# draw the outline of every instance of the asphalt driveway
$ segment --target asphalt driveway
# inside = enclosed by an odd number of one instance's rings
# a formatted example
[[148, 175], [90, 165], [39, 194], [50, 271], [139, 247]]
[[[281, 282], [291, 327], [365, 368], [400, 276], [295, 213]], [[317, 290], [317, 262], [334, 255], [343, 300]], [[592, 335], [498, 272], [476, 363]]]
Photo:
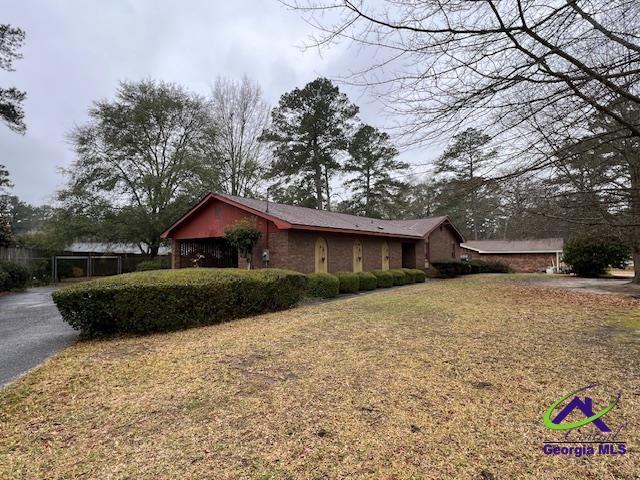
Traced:
[[22, 374], [41, 363], [50, 356], [73, 342], [79, 334], [63, 321], [51, 298], [52, 287], [40, 287], [17, 293], [11, 293], [0, 297], [0, 388], [14, 380]]

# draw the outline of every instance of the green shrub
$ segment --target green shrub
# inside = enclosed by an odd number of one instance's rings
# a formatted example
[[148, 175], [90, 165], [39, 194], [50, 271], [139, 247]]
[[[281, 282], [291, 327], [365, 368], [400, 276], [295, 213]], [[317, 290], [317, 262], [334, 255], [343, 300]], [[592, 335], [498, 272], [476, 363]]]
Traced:
[[424, 283], [426, 279], [426, 275], [424, 271], [419, 269], [403, 269], [407, 274], [412, 276], [414, 284], [415, 283]]
[[5, 261], [0, 261], [0, 291], [6, 291], [26, 288], [30, 279], [30, 271], [25, 267], [16, 263]]
[[360, 283], [358, 274], [353, 272], [336, 272], [335, 275], [339, 280], [339, 293], [355, 293], [359, 291], [359, 283]]
[[10, 289], [8, 286], [10, 281], [9, 273], [7, 272], [0, 266], [0, 292], [3, 292]]
[[483, 261], [477, 260], [471, 260], [469, 261], [465, 261], [469, 266], [469, 273], [474, 274], [485, 273], [489, 273], [489, 268], [487, 263]]
[[479, 260], [471, 260], [469, 261], [453, 261], [433, 262], [432, 266], [437, 269], [442, 277], [449, 278], [461, 275], [485, 273], [508, 273], [512, 271], [507, 265], [500, 262], [487, 262]]
[[409, 279], [408, 283], [413, 283], [424, 282], [426, 277], [425, 272], [421, 270], [417, 269], [404, 268], [400, 269], [407, 275]]
[[376, 277], [377, 281], [377, 288], [388, 288], [393, 286], [394, 282], [393, 283], [394, 278], [392, 273], [387, 270], [374, 270], [370, 272]]
[[413, 277], [407, 274], [401, 269], [392, 269], [388, 271], [393, 275], [393, 286], [405, 285], [413, 282]]
[[168, 262], [158, 259], [152, 260], [139, 262], [136, 266], [136, 271], [140, 272], [143, 271], [160, 270], [169, 268]]
[[333, 298], [338, 296], [340, 283], [339, 279], [334, 275], [327, 273], [314, 273], [307, 275], [307, 287], [306, 294], [312, 297], [327, 298]]
[[367, 291], [376, 289], [378, 285], [378, 281], [375, 275], [370, 272], [358, 272], [357, 274], [359, 278], [359, 289], [362, 291]]
[[578, 238], [567, 242], [564, 247], [564, 262], [568, 265], [571, 272], [579, 276], [590, 277], [596, 277], [605, 274], [610, 267], [622, 268], [629, 259], [631, 254], [630, 249], [625, 245], [615, 239], [599, 237], [593, 238], [588, 237], [584, 238]]
[[455, 261], [450, 261], [432, 262], [432, 266], [437, 269], [442, 277], [449, 278], [461, 275], [470, 274], [472, 269], [468, 262]]
[[129, 273], [68, 286], [53, 293], [53, 298], [65, 321], [75, 328], [89, 335], [124, 333], [139, 333], [180, 329], [211, 324], [239, 317], [289, 308], [299, 301], [306, 288], [306, 276], [297, 272], [275, 269], [254, 270], [199, 268], [195, 269], [163, 270]]
[[487, 270], [485, 273], [511, 273], [512, 269], [507, 265], [501, 262], [495, 261], [489, 262], [484, 262]]
[[252, 263], [253, 249], [262, 235], [260, 231], [257, 227], [256, 221], [245, 218], [241, 218], [224, 229], [225, 237], [231, 246], [237, 248], [240, 256], [244, 258], [247, 263], [248, 269], [252, 269]]

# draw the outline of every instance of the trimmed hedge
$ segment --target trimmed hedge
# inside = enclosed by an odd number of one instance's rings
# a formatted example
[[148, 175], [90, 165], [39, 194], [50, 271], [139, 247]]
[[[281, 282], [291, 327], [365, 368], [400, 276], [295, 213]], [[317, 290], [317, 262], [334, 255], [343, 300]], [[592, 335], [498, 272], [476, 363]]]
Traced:
[[378, 285], [376, 286], [379, 288], [388, 288], [393, 286], [393, 279], [394, 279], [393, 275], [390, 271], [386, 270], [374, 270], [370, 272], [377, 278]]
[[416, 283], [424, 283], [426, 279], [426, 275], [424, 271], [419, 269], [413, 269], [403, 268], [402, 270], [409, 276], [411, 276], [413, 282]]
[[323, 298], [333, 298], [338, 296], [340, 283], [339, 279], [334, 275], [327, 273], [313, 273], [307, 275], [307, 288], [306, 292], [308, 296]]
[[470, 274], [471, 272], [471, 268], [468, 262], [454, 261], [443, 261], [441, 262], [432, 262], [432, 266], [437, 269], [442, 276], [446, 278], [450, 278], [461, 275]]
[[158, 260], [151, 260], [139, 262], [136, 266], [136, 271], [139, 272], [143, 271], [160, 270], [169, 268], [168, 262], [162, 260], [156, 259]]
[[486, 262], [478, 260], [473, 260], [471, 261], [457, 261], [433, 262], [432, 266], [437, 269], [441, 276], [448, 278], [463, 275], [478, 273], [508, 273], [512, 270], [508, 266], [499, 262]]
[[28, 269], [21, 265], [16, 263], [5, 261], [0, 261], [0, 292], [26, 288], [29, 282], [30, 277], [30, 273]]
[[393, 285], [396, 286], [405, 285], [413, 282], [413, 277], [408, 275], [401, 269], [392, 269], [388, 271], [393, 275]]
[[479, 260], [472, 260], [468, 262], [470, 266], [471, 273], [475, 274], [478, 273], [509, 273], [512, 271], [510, 267], [503, 263], [495, 261], [488, 262]]
[[375, 275], [369, 272], [358, 272], [357, 274], [359, 278], [359, 290], [364, 291], [373, 290], [378, 287], [378, 281]]
[[339, 293], [355, 293], [359, 291], [360, 285], [360, 279], [357, 273], [351, 272], [337, 272], [334, 274], [339, 280]]
[[174, 330], [211, 324], [249, 315], [290, 308], [299, 301], [306, 289], [306, 276], [296, 272], [277, 269], [247, 270], [235, 269], [192, 268], [187, 269], [138, 272], [105, 278], [66, 287], [53, 293], [53, 299], [64, 319], [72, 326], [90, 336], [121, 333], [139, 333]]

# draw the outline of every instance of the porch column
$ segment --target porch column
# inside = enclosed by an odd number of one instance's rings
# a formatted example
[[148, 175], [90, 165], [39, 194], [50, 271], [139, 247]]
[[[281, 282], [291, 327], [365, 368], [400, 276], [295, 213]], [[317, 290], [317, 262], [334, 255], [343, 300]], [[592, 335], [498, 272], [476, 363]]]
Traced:
[[413, 268], [420, 269], [425, 269], [426, 265], [427, 245], [425, 240], [419, 240], [415, 245], [415, 267]]
[[180, 241], [178, 240], [172, 239], [171, 244], [172, 245], [171, 250], [171, 268], [176, 269], [180, 268], [181, 264], [180, 259]]

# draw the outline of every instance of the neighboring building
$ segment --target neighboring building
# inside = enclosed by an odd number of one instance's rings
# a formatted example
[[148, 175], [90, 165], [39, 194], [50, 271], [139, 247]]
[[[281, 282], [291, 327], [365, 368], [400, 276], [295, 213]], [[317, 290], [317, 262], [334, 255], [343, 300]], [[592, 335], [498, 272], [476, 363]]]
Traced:
[[461, 244], [463, 256], [470, 260], [497, 261], [508, 265], [516, 272], [542, 272], [551, 267], [557, 270], [562, 261], [563, 245], [563, 238], [548, 238], [533, 240], [494, 240], [468, 241]]
[[[105, 242], [92, 242], [75, 242], [64, 249], [63, 254], [54, 256], [54, 270], [53, 274], [56, 281], [66, 276], [81, 277], [86, 277], [119, 274], [135, 271], [138, 263], [149, 260], [148, 256], [144, 254], [138, 245], [133, 243]], [[158, 251], [158, 259], [168, 265], [170, 249], [161, 245]]]
[[[120, 256], [139, 255], [145, 255], [137, 244], [129, 243], [92, 242], [74, 242], [64, 250], [65, 253], [69, 253], [81, 255], [116, 255]], [[158, 252], [158, 256], [165, 256], [170, 254], [170, 249], [164, 246], [160, 246]]]
[[199, 265], [213, 267], [243, 266], [243, 261], [224, 239], [224, 228], [242, 218], [253, 219], [263, 236], [254, 250], [253, 265], [292, 269], [303, 273], [347, 271], [365, 271], [394, 268], [424, 268], [431, 261], [457, 259], [460, 255], [460, 243], [465, 240], [447, 216], [412, 220], [383, 220], [293, 206], [223, 194], [209, 193], [161, 235], [172, 240], [172, 269], [192, 266], [195, 258], [200, 258]]

